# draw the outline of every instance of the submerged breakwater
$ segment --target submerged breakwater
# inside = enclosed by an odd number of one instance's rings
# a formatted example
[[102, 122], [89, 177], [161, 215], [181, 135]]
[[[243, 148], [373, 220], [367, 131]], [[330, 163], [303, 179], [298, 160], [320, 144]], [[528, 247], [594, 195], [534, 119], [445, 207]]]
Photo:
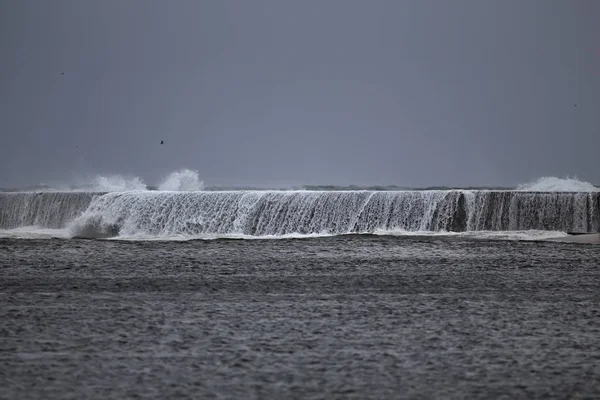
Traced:
[[153, 236], [176, 235], [238, 234], [256, 236], [275, 236], [291, 234], [330, 234], [369, 233], [385, 231], [447, 231], [451, 232], [480, 231], [546, 230], [579, 233], [600, 232], [600, 192], [537, 192], [470, 190], [433, 190], [429, 191], [211, 191], [188, 192], [140, 191], [102, 193], [0, 193], [0, 229], [12, 229], [27, 226], [36, 226], [44, 228], [68, 228], [74, 236], [97, 237], [140, 234]]

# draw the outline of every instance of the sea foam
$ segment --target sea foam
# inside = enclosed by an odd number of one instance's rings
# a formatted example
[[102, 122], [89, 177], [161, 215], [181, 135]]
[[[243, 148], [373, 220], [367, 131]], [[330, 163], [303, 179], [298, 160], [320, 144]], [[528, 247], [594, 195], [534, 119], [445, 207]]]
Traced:
[[596, 187], [589, 182], [581, 181], [576, 178], [543, 177], [531, 182], [517, 186], [518, 191], [541, 192], [596, 192], [600, 191], [600, 188]]

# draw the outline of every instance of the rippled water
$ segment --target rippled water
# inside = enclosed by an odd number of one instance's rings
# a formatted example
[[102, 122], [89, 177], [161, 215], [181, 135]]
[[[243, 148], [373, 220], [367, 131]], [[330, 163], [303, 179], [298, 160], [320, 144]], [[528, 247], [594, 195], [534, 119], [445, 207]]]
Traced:
[[225, 240], [178, 242], [144, 242], [0, 239], [0, 398], [124, 398], [128, 397], [261, 398], [521, 398], [593, 398], [600, 395], [600, 246], [539, 242], [473, 240], [463, 237], [402, 237], [344, 236], [296, 240]]

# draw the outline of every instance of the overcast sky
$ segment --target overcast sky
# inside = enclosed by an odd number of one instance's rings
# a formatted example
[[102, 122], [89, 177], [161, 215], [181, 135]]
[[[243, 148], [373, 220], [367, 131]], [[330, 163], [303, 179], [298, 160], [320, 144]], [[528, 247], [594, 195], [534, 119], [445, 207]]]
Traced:
[[600, 1], [596, 0], [189, 0], [51, 0], [0, 0], [0, 187], [22, 186], [92, 174], [120, 174], [140, 176], [150, 185], [177, 168], [195, 169], [207, 184], [391, 184], [417, 186], [438, 185], [512, 185], [544, 176], [573, 176], [600, 183]]

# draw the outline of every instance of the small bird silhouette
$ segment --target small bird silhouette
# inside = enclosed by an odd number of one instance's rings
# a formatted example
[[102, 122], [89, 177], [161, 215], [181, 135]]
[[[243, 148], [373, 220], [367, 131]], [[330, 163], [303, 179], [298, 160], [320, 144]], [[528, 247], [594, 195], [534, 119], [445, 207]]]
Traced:
[[62, 72], [61, 75], [64, 75], [64, 72]]
[[164, 141], [161, 140], [160, 143], [161, 145], [164, 144]]

